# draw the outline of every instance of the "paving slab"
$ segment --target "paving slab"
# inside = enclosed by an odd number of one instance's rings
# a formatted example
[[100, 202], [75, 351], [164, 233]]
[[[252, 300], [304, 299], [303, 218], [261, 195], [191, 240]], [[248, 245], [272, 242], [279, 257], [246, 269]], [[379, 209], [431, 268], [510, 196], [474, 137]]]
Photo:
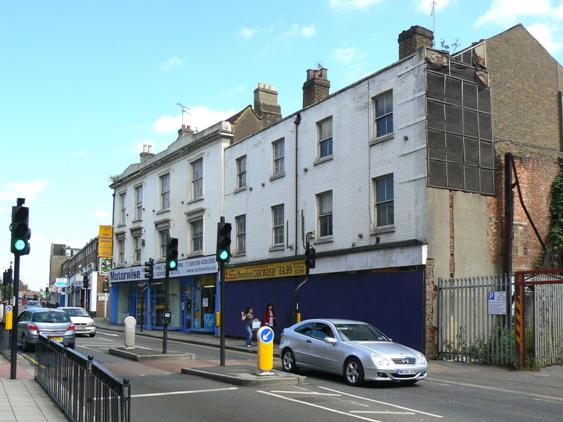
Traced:
[[307, 377], [275, 370], [270, 371], [271, 375], [259, 375], [256, 367], [249, 365], [229, 365], [225, 366], [220, 366], [197, 368], [182, 368], [181, 373], [194, 375], [236, 385], [243, 386], [262, 386], [285, 385], [295, 385], [304, 383]]
[[157, 350], [151, 349], [140, 348], [136, 348], [132, 349], [123, 347], [116, 348], [111, 348], [108, 350], [110, 354], [136, 361], [154, 359], [195, 359], [195, 354], [191, 353], [171, 353], [171, 352], [164, 354]]

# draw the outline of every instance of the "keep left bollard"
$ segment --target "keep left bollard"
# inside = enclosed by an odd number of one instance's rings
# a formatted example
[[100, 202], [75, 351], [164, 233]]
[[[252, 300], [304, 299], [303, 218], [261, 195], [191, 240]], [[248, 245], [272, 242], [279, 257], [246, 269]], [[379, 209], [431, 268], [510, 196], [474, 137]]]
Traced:
[[126, 349], [135, 349], [135, 334], [136, 320], [133, 316], [129, 316], [124, 319], [125, 330], [124, 341], [124, 345]]
[[258, 375], [275, 375], [271, 371], [273, 368], [273, 349], [274, 331], [269, 326], [264, 326], [259, 329], [257, 333], [258, 355]]

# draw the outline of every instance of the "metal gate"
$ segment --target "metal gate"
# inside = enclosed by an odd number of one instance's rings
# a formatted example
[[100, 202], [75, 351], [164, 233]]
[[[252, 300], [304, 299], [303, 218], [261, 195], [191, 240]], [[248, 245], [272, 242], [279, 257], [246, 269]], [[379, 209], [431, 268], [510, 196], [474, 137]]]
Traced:
[[516, 337], [516, 347], [518, 354], [518, 363], [520, 367], [540, 367], [559, 364], [563, 363], [563, 269], [546, 270], [519, 272], [515, 273], [516, 286], [515, 305]]
[[514, 367], [515, 363], [514, 328], [510, 305], [513, 288], [513, 283], [510, 276], [505, 274], [498, 275], [452, 279], [438, 279], [438, 357], [442, 359]]

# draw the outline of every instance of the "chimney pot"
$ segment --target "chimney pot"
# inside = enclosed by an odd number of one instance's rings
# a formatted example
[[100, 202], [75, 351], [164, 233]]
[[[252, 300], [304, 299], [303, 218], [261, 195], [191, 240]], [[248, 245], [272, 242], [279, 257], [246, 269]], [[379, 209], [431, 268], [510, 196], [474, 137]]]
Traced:
[[320, 68], [307, 70], [307, 78], [303, 85], [303, 106], [304, 108], [321, 101], [329, 95], [330, 82], [327, 78], [328, 69], [320, 67]]

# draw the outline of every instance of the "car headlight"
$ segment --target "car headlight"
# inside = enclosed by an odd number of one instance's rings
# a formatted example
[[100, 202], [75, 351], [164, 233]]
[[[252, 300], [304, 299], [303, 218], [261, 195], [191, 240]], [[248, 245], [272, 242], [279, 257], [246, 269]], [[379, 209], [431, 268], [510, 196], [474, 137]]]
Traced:
[[393, 366], [393, 364], [392, 360], [378, 353], [375, 352], [371, 354], [371, 358], [375, 365], [380, 368]]
[[86, 325], [91, 326], [95, 326], [95, 322], [93, 321], [90, 322]]
[[427, 361], [425, 357], [422, 353], [420, 353], [416, 355], [416, 363], [420, 365], [426, 365], [427, 363]]

